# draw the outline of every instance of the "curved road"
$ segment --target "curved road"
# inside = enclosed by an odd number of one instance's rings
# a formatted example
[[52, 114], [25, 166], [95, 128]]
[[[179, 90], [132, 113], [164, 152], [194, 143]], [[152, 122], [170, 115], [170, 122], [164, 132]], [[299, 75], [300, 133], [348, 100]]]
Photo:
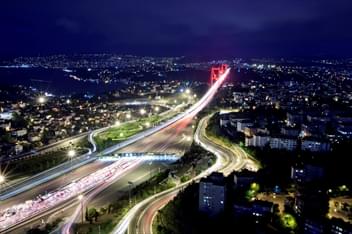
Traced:
[[[166, 129], [167, 130], [169, 126], [173, 131], [174, 135], [179, 135], [179, 131], [187, 127], [194, 116], [207, 105], [215, 94], [222, 83], [228, 74], [229, 70], [227, 70], [219, 79], [208, 91], [200, 100], [185, 112], [165, 122], [160, 125], [147, 130], [147, 131], [137, 135], [123, 143], [110, 148], [109, 150], [104, 150], [106, 151], [102, 152], [108, 154], [124, 147], [138, 141], [143, 140], [148, 137], [148, 138], [152, 135], [158, 132], [161, 132]], [[168, 143], [161, 148], [166, 147], [176, 140], [171, 137], [166, 139], [162, 138], [157, 140], [162, 142], [166, 140]], [[69, 224], [77, 219], [77, 215], [73, 215], [69, 220]], [[92, 193], [95, 194], [102, 190], [98, 189], [98, 188], [92, 189]], [[107, 186], [112, 184], [113, 180], [105, 184]], [[220, 164], [216, 163], [212, 168], [214, 168]], [[70, 225], [68, 225], [67, 231], [70, 231]], [[205, 174], [203, 173], [199, 176], [204, 176]], [[91, 196], [87, 196], [87, 198], [92, 198]], [[93, 190], [97, 190], [94, 193]], [[178, 189], [181, 188], [179, 185]], [[186, 183], [182, 185], [187, 185]], [[40, 212], [39, 210], [35, 212]]]
[[238, 170], [243, 168], [245, 164], [243, 161], [243, 155], [239, 156], [236, 155], [230, 150], [209, 140], [205, 133], [205, 131], [210, 115], [200, 120], [199, 124], [194, 136], [195, 142], [216, 155], [217, 159], [216, 163], [211, 167], [193, 179], [176, 187], [153, 196], [143, 201], [132, 209], [126, 216], [124, 222], [121, 222], [119, 226], [115, 229], [113, 233], [123, 233], [124, 229], [128, 226], [128, 233], [148, 234], [152, 233], [152, 226], [153, 220], [158, 211], [177, 195], [179, 191], [190, 183], [198, 180], [214, 171], [219, 171], [228, 174], [234, 170]]
[[[196, 143], [200, 145], [207, 150], [215, 154], [217, 158], [217, 162], [219, 162], [221, 166], [217, 168], [217, 171], [221, 172], [226, 175], [230, 174], [233, 170], [240, 170], [245, 168], [248, 157], [246, 153], [242, 150], [235, 149], [231, 149], [217, 143], [209, 139], [206, 134], [206, 128], [209, 120], [212, 116], [207, 116], [200, 120], [199, 125], [195, 134], [195, 139]], [[185, 186], [184, 184], [179, 188], [174, 190], [160, 196], [158, 196], [148, 202], [135, 213], [135, 215], [131, 221], [129, 226], [128, 233], [137, 234], [152, 234], [153, 232], [152, 227], [154, 218], [157, 214], [157, 212], [161, 209], [176, 196], [179, 190]], [[209, 172], [214, 169], [210, 169]]]

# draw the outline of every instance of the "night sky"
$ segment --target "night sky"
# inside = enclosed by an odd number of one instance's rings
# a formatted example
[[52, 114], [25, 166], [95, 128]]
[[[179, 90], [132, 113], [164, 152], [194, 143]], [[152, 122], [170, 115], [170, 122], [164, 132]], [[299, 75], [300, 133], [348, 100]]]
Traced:
[[179, 55], [221, 57], [229, 56], [233, 57], [240, 56], [244, 57], [281, 56], [285, 57], [298, 56], [352, 56], [352, 0], [203, 0], [93, 0], [6, 0], [1, 2], [0, 11], [0, 56], [31, 55], [61, 53], [89, 53], [93, 52], [130, 53], [138, 55], [147, 55], [168, 56]]

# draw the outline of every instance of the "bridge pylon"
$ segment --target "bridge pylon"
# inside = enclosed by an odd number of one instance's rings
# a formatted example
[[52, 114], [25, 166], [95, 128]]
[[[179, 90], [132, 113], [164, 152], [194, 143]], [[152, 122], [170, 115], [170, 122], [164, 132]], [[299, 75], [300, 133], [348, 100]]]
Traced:
[[220, 75], [224, 74], [228, 67], [228, 65], [226, 64], [220, 64], [219, 66], [215, 66], [211, 67], [210, 82], [211, 86], [212, 85], [218, 80]]

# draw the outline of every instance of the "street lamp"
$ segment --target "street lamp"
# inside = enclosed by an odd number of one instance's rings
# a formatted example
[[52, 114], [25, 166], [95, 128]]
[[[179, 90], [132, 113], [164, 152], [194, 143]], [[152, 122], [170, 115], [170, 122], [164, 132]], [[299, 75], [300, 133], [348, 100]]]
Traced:
[[1, 174], [0, 175], [0, 185], [4, 183], [6, 180], [5, 176]]
[[68, 156], [71, 158], [73, 158], [76, 154], [75, 150], [69, 150], [68, 152]]
[[190, 94], [191, 92], [191, 90], [190, 89], [186, 89], [186, 94]]
[[74, 156], [75, 158], [76, 152], [75, 150], [74, 150], [69, 150], [67, 154], [70, 159], [70, 167], [72, 171], [72, 162]]
[[157, 106], [155, 108], [156, 113], [157, 112], [158, 112], [160, 108]]
[[140, 109], [140, 114], [142, 115], [146, 114], [146, 110], [144, 109]]
[[134, 183], [130, 181], [128, 181], [129, 189], [129, 203], [131, 206], [131, 193], [132, 187]]
[[83, 199], [84, 197], [81, 193], [78, 197], [79, 202], [80, 200], [81, 208], [81, 215], [82, 221], [81, 221], [83, 225], [84, 220], [83, 216], [84, 218], [83, 209]]
[[44, 104], [46, 102], [46, 98], [43, 96], [39, 96], [37, 100], [39, 104]]
[[3, 186], [5, 184], [6, 180], [6, 178], [4, 174], [3, 173], [2, 175], [0, 171], [0, 191], [2, 192]]

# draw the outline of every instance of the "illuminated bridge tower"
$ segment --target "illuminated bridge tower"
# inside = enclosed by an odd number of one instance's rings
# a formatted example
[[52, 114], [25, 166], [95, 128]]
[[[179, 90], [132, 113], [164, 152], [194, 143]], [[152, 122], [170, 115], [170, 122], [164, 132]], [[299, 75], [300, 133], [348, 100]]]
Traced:
[[215, 81], [217, 81], [218, 80], [220, 75], [224, 74], [226, 70], [228, 67], [228, 65], [226, 64], [221, 64], [220, 66], [214, 67], [211, 68], [210, 80], [210, 84], [213, 85]]

